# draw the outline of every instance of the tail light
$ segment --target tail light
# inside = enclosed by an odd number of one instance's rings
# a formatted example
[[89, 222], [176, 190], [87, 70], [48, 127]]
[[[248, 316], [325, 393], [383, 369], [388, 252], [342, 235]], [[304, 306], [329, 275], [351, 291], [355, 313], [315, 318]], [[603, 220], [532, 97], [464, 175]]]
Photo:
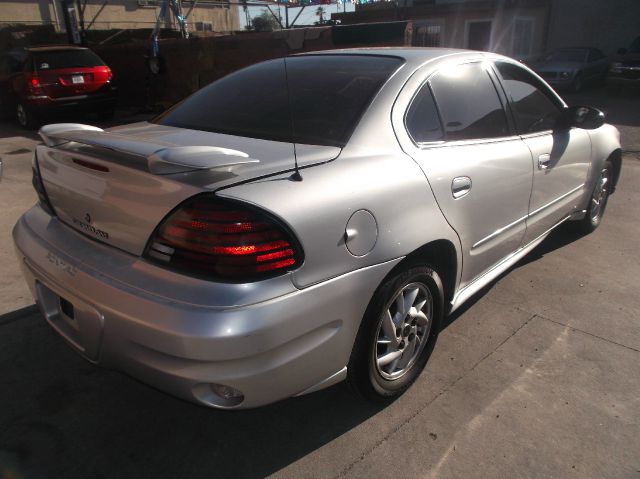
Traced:
[[267, 213], [245, 204], [233, 201], [223, 200], [211, 195], [200, 195], [186, 201], [166, 217], [155, 230], [143, 255], [155, 263], [164, 265], [170, 269], [209, 279], [237, 282], [253, 281], [279, 275], [296, 268], [302, 263], [302, 252], [295, 238], [283, 224]]
[[42, 90], [42, 86], [41, 82], [39, 78], [36, 74], [32, 74], [28, 81], [28, 88], [31, 93], [40, 93]]
[[39, 204], [43, 210], [52, 216], [55, 216], [55, 212], [50, 202], [46, 193], [40, 172], [37, 156], [36, 157], [35, 153], [32, 162], [32, 184], [38, 196]]
[[107, 82], [111, 81], [113, 77], [113, 73], [111, 69], [108, 67], [106, 67], [106, 72], [107, 76], [106, 80]]

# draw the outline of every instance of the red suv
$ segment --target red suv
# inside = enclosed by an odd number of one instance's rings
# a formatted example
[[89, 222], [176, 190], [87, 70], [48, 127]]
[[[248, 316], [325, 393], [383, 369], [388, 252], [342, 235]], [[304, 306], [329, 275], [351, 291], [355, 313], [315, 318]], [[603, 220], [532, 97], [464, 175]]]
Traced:
[[5, 114], [12, 112], [23, 127], [34, 127], [47, 115], [67, 111], [85, 111], [94, 112], [103, 117], [112, 116], [116, 102], [116, 88], [112, 83], [113, 72], [96, 54], [87, 48], [63, 45], [34, 47], [8, 53], [0, 56], [0, 106]]

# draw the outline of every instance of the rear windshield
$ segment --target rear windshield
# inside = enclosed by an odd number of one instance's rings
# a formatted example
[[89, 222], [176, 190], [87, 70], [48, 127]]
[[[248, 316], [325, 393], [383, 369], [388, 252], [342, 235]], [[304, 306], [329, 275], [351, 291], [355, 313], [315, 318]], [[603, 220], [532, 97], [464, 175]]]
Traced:
[[41, 71], [80, 67], [87, 67], [104, 66], [104, 63], [96, 54], [89, 50], [54, 50], [56, 51], [37, 52], [33, 52], [34, 66], [37, 71]]
[[[269, 61], [246, 68], [218, 80], [197, 92], [167, 112], [156, 118], [154, 122], [164, 125], [270, 140], [321, 145], [344, 146], [364, 111], [383, 84], [399, 67], [403, 61], [395, 57], [360, 55], [309, 55]], [[287, 93], [287, 83], [290, 87]]]

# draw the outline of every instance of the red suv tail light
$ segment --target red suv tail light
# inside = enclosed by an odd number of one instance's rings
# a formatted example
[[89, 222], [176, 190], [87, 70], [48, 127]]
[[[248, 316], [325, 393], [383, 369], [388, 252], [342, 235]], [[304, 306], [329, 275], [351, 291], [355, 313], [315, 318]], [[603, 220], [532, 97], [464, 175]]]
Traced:
[[251, 206], [205, 194], [187, 200], [165, 218], [155, 230], [148, 243], [144, 256], [155, 263], [164, 265], [170, 269], [205, 278], [236, 282], [253, 281], [279, 275], [296, 268], [302, 264], [302, 252], [293, 234], [279, 221], [270, 215]]

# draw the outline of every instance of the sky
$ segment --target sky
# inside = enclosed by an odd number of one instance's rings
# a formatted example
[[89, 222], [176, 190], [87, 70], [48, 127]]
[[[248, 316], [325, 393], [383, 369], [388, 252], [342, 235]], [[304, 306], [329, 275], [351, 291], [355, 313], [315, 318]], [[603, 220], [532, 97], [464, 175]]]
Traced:
[[[340, 4], [321, 5], [307, 6], [296, 21], [295, 26], [308, 25], [312, 25], [319, 19], [315, 14], [318, 6], [322, 6], [325, 11], [325, 20], [330, 19], [331, 13], [342, 12], [346, 8], [347, 12], [356, 10], [353, 3]], [[247, 7], [252, 18], [261, 14], [266, 7]], [[294, 8], [289, 8], [289, 21], [292, 22], [302, 7], [296, 7]], [[280, 13], [284, 24], [285, 12], [285, 7], [278, 5], [271, 5], [271, 9], [276, 13], [280, 8]], [[240, 26], [243, 30], [246, 23], [243, 8], [239, 7]]]

